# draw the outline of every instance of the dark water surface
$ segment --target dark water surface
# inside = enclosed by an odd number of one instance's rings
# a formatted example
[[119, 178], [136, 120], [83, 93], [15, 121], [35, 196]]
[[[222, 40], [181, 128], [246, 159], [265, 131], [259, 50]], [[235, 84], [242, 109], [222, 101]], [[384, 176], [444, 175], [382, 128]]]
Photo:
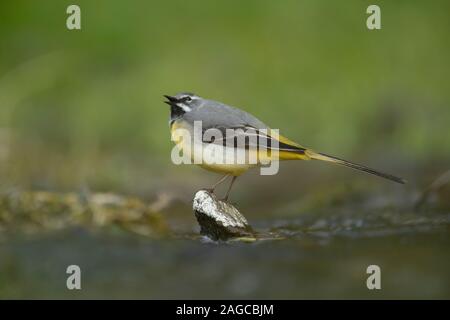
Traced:
[[[445, 298], [450, 299], [450, 214], [438, 211], [409, 213], [385, 210], [351, 213], [347, 210], [337, 209], [331, 213], [304, 214], [297, 218], [256, 220], [251, 223], [256, 228], [279, 238], [275, 240], [261, 240], [251, 243], [241, 242], [213, 243], [196, 235], [195, 227], [160, 237], [145, 237], [136, 235], [115, 226], [99, 229], [73, 227], [56, 231], [27, 234], [17, 233], [2, 239], [0, 243], [0, 298], [288, 298]], [[66, 289], [66, 267], [72, 264], [80, 265], [82, 272], [82, 291], [70, 291]], [[366, 286], [368, 265], [378, 265], [381, 269], [381, 290], [368, 290]]]

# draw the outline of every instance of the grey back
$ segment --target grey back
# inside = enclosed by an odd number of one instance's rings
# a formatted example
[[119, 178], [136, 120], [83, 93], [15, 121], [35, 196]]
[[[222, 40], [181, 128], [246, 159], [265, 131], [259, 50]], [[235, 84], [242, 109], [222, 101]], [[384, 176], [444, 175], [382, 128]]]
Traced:
[[211, 128], [239, 128], [249, 126], [259, 129], [264, 129], [269, 128], [264, 123], [255, 117], [248, 113], [235, 107], [230, 106], [216, 101], [201, 98], [201, 100], [197, 102], [196, 106], [192, 108], [192, 111], [188, 112], [183, 115], [183, 119], [192, 125], [196, 121], [202, 121], [202, 125], [204, 130]]

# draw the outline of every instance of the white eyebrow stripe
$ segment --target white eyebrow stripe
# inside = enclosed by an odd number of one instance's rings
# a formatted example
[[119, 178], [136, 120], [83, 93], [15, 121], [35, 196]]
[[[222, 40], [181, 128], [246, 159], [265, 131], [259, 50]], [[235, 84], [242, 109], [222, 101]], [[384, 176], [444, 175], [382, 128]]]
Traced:
[[183, 104], [179, 104], [179, 108], [180, 107], [184, 110], [182, 111], [189, 112], [192, 110], [190, 107], [189, 107]]

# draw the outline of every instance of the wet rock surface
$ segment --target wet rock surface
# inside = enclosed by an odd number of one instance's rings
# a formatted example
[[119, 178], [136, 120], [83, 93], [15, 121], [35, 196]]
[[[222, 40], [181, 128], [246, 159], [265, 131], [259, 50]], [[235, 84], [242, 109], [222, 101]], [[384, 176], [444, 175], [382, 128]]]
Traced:
[[68, 193], [12, 191], [0, 194], [0, 237], [12, 232], [35, 233], [55, 231], [79, 227], [98, 229], [110, 227], [114, 225], [131, 232], [151, 237], [160, 237], [167, 234], [168, 228], [163, 216], [158, 212], [154, 210], [154, 206], [134, 197], [128, 197], [110, 193], [100, 193], [86, 194]]
[[200, 226], [200, 233], [203, 235], [208, 237], [213, 240], [229, 240], [234, 238], [247, 237], [254, 237], [256, 234], [248, 223], [245, 217], [231, 204], [217, 199], [215, 195], [205, 190], [200, 190], [195, 195], [193, 202], [193, 208], [195, 216]]

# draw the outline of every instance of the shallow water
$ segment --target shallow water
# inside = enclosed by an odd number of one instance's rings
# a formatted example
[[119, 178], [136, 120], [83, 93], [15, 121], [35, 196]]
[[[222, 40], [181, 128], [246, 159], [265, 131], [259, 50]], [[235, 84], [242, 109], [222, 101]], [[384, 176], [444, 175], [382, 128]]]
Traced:
[[[214, 243], [198, 235], [195, 224], [169, 223], [169, 231], [150, 236], [135, 235], [116, 222], [101, 227], [82, 224], [54, 230], [22, 231], [4, 234], [0, 244], [0, 297], [7, 298], [286, 298], [450, 298], [450, 214], [444, 210], [396, 210], [381, 208], [353, 211], [344, 205], [332, 209], [326, 208], [294, 217], [254, 219], [251, 223], [255, 229], [265, 234], [267, 239], [250, 243], [237, 241]], [[66, 267], [71, 264], [80, 265], [82, 272], [82, 291], [70, 291], [66, 289]], [[381, 269], [381, 290], [368, 290], [366, 286], [367, 275], [366, 270], [369, 265], [378, 265]]]

